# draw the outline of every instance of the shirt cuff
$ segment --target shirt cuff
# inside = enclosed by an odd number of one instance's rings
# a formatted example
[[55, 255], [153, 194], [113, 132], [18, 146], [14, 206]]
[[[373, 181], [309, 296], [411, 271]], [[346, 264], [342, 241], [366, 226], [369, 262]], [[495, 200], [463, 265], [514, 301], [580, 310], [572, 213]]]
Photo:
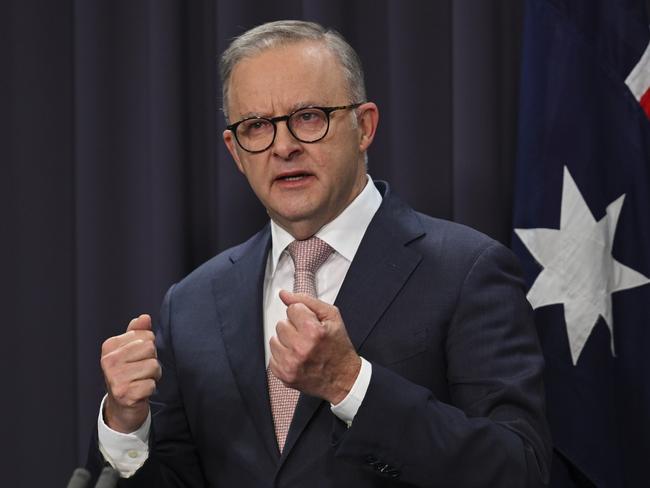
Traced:
[[331, 410], [338, 418], [346, 423], [350, 427], [355, 416], [364, 398], [368, 388], [372, 374], [372, 365], [361, 356], [361, 367], [356, 380], [347, 396], [342, 401], [335, 405], [331, 405]]
[[151, 411], [142, 426], [132, 433], [126, 434], [115, 431], [109, 428], [105, 423], [103, 417], [103, 413], [106, 396], [104, 396], [101, 403], [97, 422], [98, 434], [98, 441], [99, 449], [107, 462], [115, 469], [119, 472], [121, 477], [127, 478], [133, 475], [144, 463], [148, 459], [149, 449], [148, 443], [151, 423]]

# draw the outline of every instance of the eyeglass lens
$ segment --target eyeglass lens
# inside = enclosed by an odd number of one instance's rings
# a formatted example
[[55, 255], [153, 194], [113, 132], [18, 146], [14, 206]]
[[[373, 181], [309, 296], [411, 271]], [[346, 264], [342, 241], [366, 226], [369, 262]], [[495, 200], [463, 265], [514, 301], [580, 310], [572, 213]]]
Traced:
[[[290, 116], [287, 121], [288, 127], [294, 137], [302, 142], [310, 143], [319, 140], [326, 134], [328, 127], [328, 116], [324, 111], [318, 108], [306, 108], [297, 111]], [[236, 129], [236, 134], [238, 141], [243, 148], [250, 151], [261, 151], [266, 149], [272, 144], [275, 134], [275, 129], [274, 124], [271, 120], [263, 118], [254, 118], [243, 121]]]

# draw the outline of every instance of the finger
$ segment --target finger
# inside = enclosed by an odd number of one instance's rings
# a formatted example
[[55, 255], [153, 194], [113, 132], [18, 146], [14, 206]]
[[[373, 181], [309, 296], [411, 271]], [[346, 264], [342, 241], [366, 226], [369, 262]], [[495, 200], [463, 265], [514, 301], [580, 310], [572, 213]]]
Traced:
[[298, 303], [302, 303], [315, 313], [319, 321], [326, 321], [324, 320], [332, 319], [335, 314], [337, 309], [332, 305], [328, 304], [309, 295], [304, 294], [292, 293], [282, 289], [278, 295], [285, 305], [289, 306]]
[[276, 328], [276, 338], [283, 346], [287, 348], [291, 348], [291, 345], [297, 340], [298, 332], [294, 324], [293, 324], [287, 320], [282, 320], [277, 323]]
[[289, 349], [284, 345], [280, 342], [277, 336], [273, 336], [269, 341], [271, 357], [276, 363], [282, 360], [282, 358], [286, 357], [289, 353]]
[[135, 363], [129, 363], [137, 366], [134, 377], [133, 377], [132, 381], [143, 379], [148, 379], [159, 380], [162, 375], [161, 367], [157, 359], [148, 359]]
[[156, 388], [156, 382], [152, 379], [144, 379], [133, 382], [131, 386], [133, 396], [135, 399], [144, 400], [148, 399], [154, 392]]
[[114, 352], [120, 354], [123, 362], [135, 362], [147, 359], [153, 359], [157, 358], [157, 353], [154, 341], [138, 339], [128, 343], [116, 351]]
[[148, 400], [155, 390], [156, 386], [156, 382], [152, 379], [141, 379], [133, 382], [124, 387], [112, 392], [112, 396], [119, 405], [124, 406], [132, 407], [143, 401]]
[[306, 327], [320, 327], [323, 325], [315, 313], [303, 303], [295, 303], [287, 306], [287, 317], [299, 332]]
[[152, 330], [152, 324], [151, 317], [147, 314], [143, 314], [133, 320], [132, 319], [127, 328], [127, 331], [136, 330]]
[[137, 362], [131, 363], [127, 363], [120, 373], [117, 377], [122, 383], [131, 383], [135, 381], [147, 379], [158, 380], [162, 374], [160, 365], [156, 359], [147, 359]]
[[109, 338], [102, 345], [102, 354], [104, 355], [114, 351], [132, 342], [141, 340], [154, 342], [155, 336], [151, 330], [131, 330], [120, 335]]

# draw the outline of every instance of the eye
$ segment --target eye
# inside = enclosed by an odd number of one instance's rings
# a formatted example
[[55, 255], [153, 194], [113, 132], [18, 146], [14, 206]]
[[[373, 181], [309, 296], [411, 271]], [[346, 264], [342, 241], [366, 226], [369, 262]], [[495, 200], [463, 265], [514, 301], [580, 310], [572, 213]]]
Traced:
[[252, 136], [263, 133], [267, 132], [268, 130], [272, 130], [272, 126], [271, 122], [265, 119], [259, 119], [256, 118], [243, 121], [238, 128], [241, 135]]
[[318, 116], [313, 112], [309, 112], [308, 111], [304, 112], [301, 112], [299, 116], [300, 116], [300, 120], [304, 122], [307, 122], [314, 119], [314, 118]]
[[317, 109], [306, 109], [295, 113], [292, 118], [292, 123], [304, 126], [318, 125], [322, 124], [325, 120], [326, 116], [321, 110]]

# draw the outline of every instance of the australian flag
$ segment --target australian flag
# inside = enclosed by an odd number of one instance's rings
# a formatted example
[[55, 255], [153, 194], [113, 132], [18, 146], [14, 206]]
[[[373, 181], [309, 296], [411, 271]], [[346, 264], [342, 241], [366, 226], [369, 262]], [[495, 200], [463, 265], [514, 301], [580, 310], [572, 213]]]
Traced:
[[650, 487], [650, 258], [650, 31], [645, 0], [526, 0], [515, 198], [513, 248], [522, 260], [546, 362], [547, 413], [554, 442], [552, 487]]

